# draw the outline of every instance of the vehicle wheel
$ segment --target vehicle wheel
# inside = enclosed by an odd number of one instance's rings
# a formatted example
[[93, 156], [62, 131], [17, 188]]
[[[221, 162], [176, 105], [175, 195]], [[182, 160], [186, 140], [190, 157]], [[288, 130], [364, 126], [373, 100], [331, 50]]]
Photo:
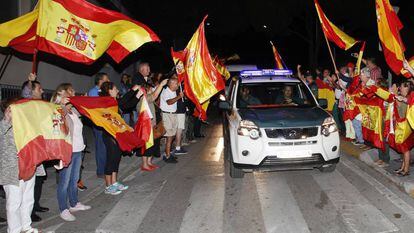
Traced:
[[335, 171], [336, 167], [336, 164], [331, 164], [330, 166], [322, 167], [319, 168], [320, 171], [324, 173], [330, 173], [334, 171]]
[[229, 163], [230, 177], [233, 178], [243, 178], [244, 176], [244, 171], [241, 169], [235, 167], [233, 162], [229, 159]]

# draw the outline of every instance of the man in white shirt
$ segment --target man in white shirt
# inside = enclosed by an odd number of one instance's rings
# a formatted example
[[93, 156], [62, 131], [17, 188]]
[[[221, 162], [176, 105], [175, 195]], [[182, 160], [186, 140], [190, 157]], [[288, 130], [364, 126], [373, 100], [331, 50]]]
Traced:
[[162, 112], [162, 118], [164, 126], [166, 130], [166, 134], [165, 135], [167, 138], [164, 161], [167, 163], [177, 163], [176, 159], [171, 153], [171, 145], [178, 128], [178, 122], [176, 113], [177, 109], [177, 101], [184, 96], [184, 92], [180, 92], [177, 96], [176, 90], [177, 91], [179, 87], [177, 78], [173, 76], [173, 78], [169, 79], [168, 83], [168, 87], [163, 90], [160, 96], [160, 108]]

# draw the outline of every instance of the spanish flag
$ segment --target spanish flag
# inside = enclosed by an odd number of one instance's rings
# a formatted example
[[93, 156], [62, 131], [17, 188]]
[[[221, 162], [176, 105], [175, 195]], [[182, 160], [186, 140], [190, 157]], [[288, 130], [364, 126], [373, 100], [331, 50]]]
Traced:
[[39, 11], [36, 7], [33, 11], [13, 20], [0, 24], [0, 47], [11, 47], [19, 52], [31, 54], [34, 52], [35, 45], [34, 43], [36, 34], [37, 22]]
[[363, 57], [364, 49], [365, 51], [365, 45], [366, 43], [367, 42], [363, 41], [359, 52], [357, 61], [355, 71], [355, 75], [359, 75], [361, 70], [361, 65]]
[[173, 59], [175, 65], [175, 69], [178, 77], [179, 83], [183, 82], [187, 77], [187, 75], [184, 64], [186, 56], [186, 52], [184, 51], [174, 51], [172, 47], [171, 49], [171, 55]]
[[96, 125], [102, 128], [115, 138], [119, 146], [122, 151], [131, 151], [136, 148], [143, 146], [146, 142], [140, 138], [136, 133], [133, 128], [126, 124], [122, 117], [120, 115], [118, 111], [118, 104], [115, 98], [109, 97], [97, 97], [78, 96], [74, 97], [70, 97], [70, 101], [76, 108], [81, 114], [87, 117]]
[[318, 88], [318, 99], [326, 99], [328, 103], [327, 109], [325, 110], [329, 111], [332, 111], [335, 103], [335, 94], [332, 88], [327, 84], [322, 81], [323, 80], [316, 79], [315, 82]]
[[414, 136], [412, 128], [411, 128], [407, 119], [405, 116], [400, 116], [397, 107], [397, 102], [395, 101], [389, 105], [386, 118], [385, 131], [384, 135], [388, 138], [388, 142], [391, 148], [395, 149], [398, 153], [403, 153], [411, 150], [414, 145]]
[[1, 25], [0, 26], [0, 46], [11, 46], [22, 52], [29, 53], [33, 53], [36, 49], [59, 56], [71, 61], [89, 64], [95, 61], [106, 52], [110, 56], [118, 63], [122, 61], [125, 57], [145, 43], [155, 41], [160, 41], [156, 34], [144, 24], [133, 20], [123, 14], [96, 6], [84, 0], [39, 0], [39, 7], [34, 10], [30, 13]]
[[366, 87], [361, 90], [361, 93], [370, 98], [375, 95], [387, 102], [393, 102], [394, 100], [395, 95], [377, 86], [373, 85], [373, 86]]
[[397, 15], [388, 0], [376, 0], [376, 10], [378, 30], [379, 37], [382, 47], [386, 61], [389, 66], [394, 73], [399, 74], [404, 70], [403, 67], [404, 54], [405, 48], [400, 36], [400, 31], [403, 27], [403, 26]]
[[270, 41], [271, 47], [272, 45], [272, 49], [274, 56], [274, 57], [276, 64], [276, 68], [279, 69], [283, 69], [285, 68], [283, 64], [282, 59], [278, 51], [272, 41]]
[[24, 180], [28, 180], [33, 176], [38, 165], [45, 161], [52, 160], [62, 160], [64, 166], [70, 165], [72, 154], [72, 145], [71, 140], [65, 119], [65, 114], [61, 106], [39, 100], [28, 100], [26, 99], [11, 105], [13, 132], [18, 154], [19, 178]]
[[345, 33], [333, 24], [326, 16], [323, 11], [318, 2], [318, 0], [314, 0], [315, 5], [316, 9], [322, 28], [323, 31], [328, 40], [332, 41], [333, 42], [339, 47], [342, 49], [347, 50], [357, 43], [357, 41]]
[[210, 103], [210, 100], [206, 101], [205, 103], [201, 104], [201, 108], [196, 108], [194, 111], [193, 116], [197, 118], [199, 118], [204, 121], [208, 120], [207, 119], [207, 110]]
[[135, 127], [135, 131], [137, 135], [141, 140], [145, 142], [145, 145], [141, 147], [141, 150], [142, 154], [149, 148], [153, 146], [154, 145], [153, 134], [153, 130], [151, 122], [151, 120], [153, 117], [150, 110], [147, 100], [145, 96], [143, 96], [141, 101], [140, 112], [139, 110], [138, 121]]
[[213, 60], [214, 65], [219, 73], [227, 80], [231, 77], [230, 73], [227, 69], [225, 65], [225, 64], [222, 63], [218, 57], [219, 56], [215, 56], [215, 58]]
[[185, 57], [184, 66], [188, 78], [185, 81], [185, 87], [192, 90], [196, 99], [199, 103], [203, 103], [220, 91], [224, 89], [225, 85], [224, 81], [220, 73], [214, 65], [208, 49], [205, 36], [204, 23], [207, 17], [207, 15], [201, 23], [185, 49]]
[[410, 125], [413, 130], [414, 128], [414, 92], [411, 92], [411, 93], [408, 98], [408, 104], [407, 113], [406, 117], [409, 122]]
[[374, 146], [383, 150], [384, 150], [383, 130], [382, 123], [385, 111], [383, 106], [384, 102], [383, 100], [377, 97], [367, 98], [361, 98], [355, 97], [354, 99], [362, 115], [362, 131], [364, 140], [371, 142]]

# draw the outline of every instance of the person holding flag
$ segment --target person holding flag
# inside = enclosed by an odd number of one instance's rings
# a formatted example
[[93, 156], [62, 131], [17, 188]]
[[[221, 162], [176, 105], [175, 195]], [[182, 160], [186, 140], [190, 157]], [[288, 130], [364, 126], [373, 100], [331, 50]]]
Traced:
[[[115, 138], [108, 132], [104, 131], [103, 135], [103, 139], [106, 149], [107, 153], [105, 169], [105, 182], [106, 186], [105, 190], [105, 194], [113, 195], [117, 195], [129, 188], [129, 186], [123, 184], [117, 181], [118, 175], [119, 165], [121, 160], [122, 152]], [[101, 89], [100, 96], [104, 96], [111, 97], [117, 100], [118, 105], [121, 111], [135, 107], [138, 103], [143, 93], [140, 85], [134, 85], [129, 92], [119, 99], [118, 98], [119, 91], [115, 84], [111, 82], [106, 82], [102, 84]]]
[[[78, 201], [78, 192], [77, 183], [79, 179], [80, 172], [82, 161], [82, 152], [85, 147], [83, 136], [83, 125], [80, 119], [79, 120], [80, 115], [76, 110], [69, 102], [69, 97], [75, 96], [75, 92], [71, 84], [67, 83], [64, 83], [58, 86], [52, 97], [51, 102], [62, 106], [62, 108], [65, 113], [65, 120], [67, 123], [72, 140], [72, 146], [73, 150], [71, 162], [68, 167], [66, 167], [59, 171], [59, 179], [57, 191], [57, 197], [59, 206], [60, 216], [63, 220], [70, 222], [76, 220], [76, 218], [72, 213], [79, 211], [83, 211], [91, 209], [91, 206], [85, 205]], [[67, 205], [69, 200], [69, 206]]]

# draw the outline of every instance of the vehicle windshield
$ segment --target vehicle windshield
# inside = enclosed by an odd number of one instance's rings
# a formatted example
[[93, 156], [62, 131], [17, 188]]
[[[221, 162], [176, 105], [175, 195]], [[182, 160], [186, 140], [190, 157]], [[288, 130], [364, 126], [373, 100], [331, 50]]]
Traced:
[[304, 83], [298, 82], [276, 82], [254, 83], [242, 83], [240, 82], [237, 95], [237, 108], [266, 108], [289, 107], [313, 107], [317, 106], [313, 97], [309, 90]]

